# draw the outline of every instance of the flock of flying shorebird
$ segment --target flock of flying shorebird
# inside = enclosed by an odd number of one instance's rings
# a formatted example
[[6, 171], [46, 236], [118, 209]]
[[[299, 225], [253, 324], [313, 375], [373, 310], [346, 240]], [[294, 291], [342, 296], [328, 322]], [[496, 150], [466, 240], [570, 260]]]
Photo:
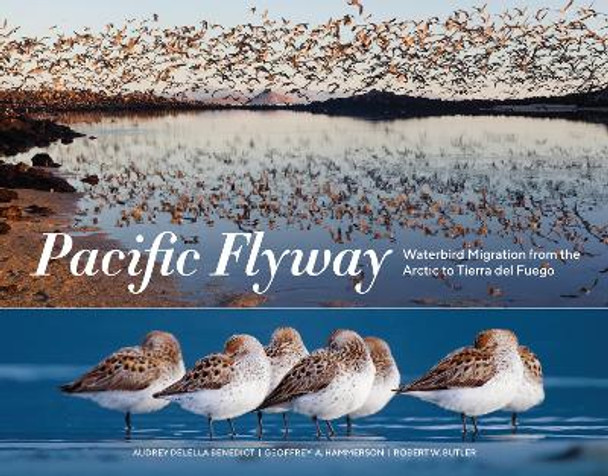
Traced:
[[556, 95], [602, 88], [608, 84], [608, 16], [591, 6], [577, 6], [570, 0], [561, 8], [517, 8], [494, 14], [484, 5], [467, 10], [459, 9], [443, 18], [375, 20], [365, 9], [360, 0], [349, 0], [346, 12], [321, 24], [299, 23], [285, 18], [273, 19], [268, 12], [251, 8], [252, 22], [228, 26], [202, 21], [194, 25], [162, 27], [158, 15], [144, 20], [130, 19], [121, 25], [110, 23], [101, 32], [86, 28], [69, 33], [52, 26], [48, 35], [41, 37], [19, 36], [19, 28], [4, 22], [0, 27], [0, 90], [79, 93], [92, 92], [118, 97], [136, 93], [157, 97], [241, 101], [269, 88], [290, 94], [302, 101], [334, 95], [350, 95], [376, 89], [406, 94], [467, 97], [488, 96]]
[[423, 376], [408, 384], [400, 385], [400, 373], [387, 342], [377, 337], [362, 338], [352, 330], [336, 330], [329, 336], [327, 347], [309, 353], [298, 331], [289, 327], [275, 329], [268, 346], [264, 347], [255, 337], [244, 334], [234, 335], [226, 341], [223, 352], [211, 354], [197, 361], [190, 370], [185, 371], [180, 345], [176, 338], [167, 332], [153, 331], [146, 335], [141, 346], [121, 348], [73, 382], [60, 386], [64, 393], [92, 400], [104, 408], [124, 412], [127, 435], [131, 433], [131, 414], [157, 412], [174, 401], [185, 410], [208, 419], [210, 438], [214, 436], [213, 421], [228, 420], [233, 438], [237, 434], [232, 420], [253, 411], [258, 415], [257, 437], [263, 438], [263, 413], [283, 414], [284, 438], [289, 434], [287, 413], [293, 412], [313, 418], [317, 439], [322, 436], [320, 421], [326, 421], [328, 439], [336, 435], [331, 421], [346, 417], [348, 435], [352, 434], [352, 420], [373, 415], [381, 411], [396, 394], [410, 395], [461, 415], [463, 436], [467, 434], [467, 417], [472, 419], [475, 436], [478, 432], [477, 417], [498, 411], [512, 411], [511, 424], [514, 432], [517, 428], [517, 414], [542, 403], [545, 397], [541, 362], [529, 348], [519, 345], [517, 336], [510, 330], [492, 329], [479, 332], [472, 347], [463, 347], [449, 354]]

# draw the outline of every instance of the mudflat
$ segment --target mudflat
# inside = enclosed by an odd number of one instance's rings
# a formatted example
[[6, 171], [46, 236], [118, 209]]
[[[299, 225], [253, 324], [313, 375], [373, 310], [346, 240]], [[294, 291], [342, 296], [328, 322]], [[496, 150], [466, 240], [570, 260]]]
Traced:
[[63, 231], [74, 236], [74, 247], [107, 250], [121, 247], [118, 243], [93, 229], [80, 230], [73, 227], [71, 222], [81, 195], [21, 189], [16, 189], [18, 198], [0, 204], [0, 215], [6, 215], [0, 222], [10, 227], [7, 232], [0, 235], [0, 306], [5, 307], [155, 307], [184, 305], [179, 299], [174, 282], [171, 278], [155, 276], [147, 292], [136, 296], [127, 291], [128, 276], [109, 277], [104, 275], [89, 277], [78, 277], [71, 274], [68, 268], [58, 263], [50, 265], [52, 272], [50, 276], [33, 277], [45, 239], [44, 233]]

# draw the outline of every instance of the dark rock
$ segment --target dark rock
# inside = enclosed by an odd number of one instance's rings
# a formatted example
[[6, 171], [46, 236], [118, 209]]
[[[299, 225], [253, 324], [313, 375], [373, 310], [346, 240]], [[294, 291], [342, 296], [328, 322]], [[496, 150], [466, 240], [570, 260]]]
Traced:
[[13, 200], [19, 199], [18, 198], [18, 193], [13, 190], [4, 189], [0, 189], [0, 203], [7, 203]]
[[45, 120], [35, 119], [24, 116], [8, 116], [6, 117], [0, 117], [0, 155], [13, 155], [24, 152], [34, 147], [45, 147], [56, 141], [61, 141], [65, 143], [69, 143], [75, 138], [84, 136], [66, 126], [55, 123], [49, 120]]
[[14, 206], [0, 207], [0, 218], [4, 218], [7, 220], [14, 221], [22, 219], [22, 212], [20, 207], [12, 205]]
[[45, 167], [56, 168], [60, 167], [61, 165], [57, 163], [51, 158], [49, 154], [45, 153], [37, 153], [31, 160], [33, 166], [41, 167]]
[[9, 224], [4, 222], [0, 222], [0, 235], [3, 234], [5, 234], [9, 232], [11, 228]]
[[45, 302], [49, 300], [51, 298], [50, 297], [45, 291], [39, 290], [41, 291], [36, 292], [34, 296], [35, 299], [39, 301]]
[[46, 170], [37, 168], [32, 168], [22, 163], [16, 165], [8, 164], [0, 164], [0, 187], [33, 189], [47, 191], [52, 191], [64, 193], [72, 193], [76, 191], [74, 187], [68, 183], [65, 179], [55, 176]]
[[54, 214], [54, 210], [48, 207], [40, 206], [34, 204], [25, 208], [24, 211], [28, 213], [28, 214], [42, 216], [49, 216], [53, 214]]
[[90, 175], [88, 176], [87, 176], [81, 180], [84, 184], [85, 183], [92, 185], [97, 185], [99, 182], [100, 181], [98, 176], [96, 175]]

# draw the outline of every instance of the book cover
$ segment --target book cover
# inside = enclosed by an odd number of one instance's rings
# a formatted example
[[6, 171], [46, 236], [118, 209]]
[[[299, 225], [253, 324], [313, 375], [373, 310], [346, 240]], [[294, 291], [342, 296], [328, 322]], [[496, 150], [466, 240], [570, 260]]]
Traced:
[[0, 13], [0, 322], [4, 343], [0, 348], [0, 474], [288, 474], [334, 473], [507, 474], [604, 474], [608, 468], [608, 375], [603, 341], [608, 325], [608, 4], [563, 0], [487, 2], [414, 2], [369, 0], [221, 2], [207, 0], [119, 2], [31, 1], [4, 0]]

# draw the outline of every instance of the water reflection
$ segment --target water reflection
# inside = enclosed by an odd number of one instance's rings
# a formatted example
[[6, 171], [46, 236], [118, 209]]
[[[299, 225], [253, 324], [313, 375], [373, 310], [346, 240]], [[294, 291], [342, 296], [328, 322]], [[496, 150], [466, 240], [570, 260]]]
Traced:
[[[136, 231], [151, 237], [163, 230], [173, 230], [183, 239], [178, 248], [199, 248], [203, 255], [218, 255], [223, 231], [268, 231], [265, 245], [275, 249], [348, 248], [399, 248], [515, 250], [578, 250], [583, 256], [577, 263], [530, 261], [530, 267], [556, 269], [555, 277], [542, 280], [531, 278], [402, 278], [403, 262], [397, 260], [384, 269], [374, 289], [365, 296], [355, 294], [352, 281], [329, 276], [296, 279], [283, 270], [264, 303], [275, 306], [357, 305], [392, 306], [426, 305], [477, 306], [605, 306], [608, 287], [606, 249], [608, 242], [608, 134], [605, 125], [542, 119], [495, 117], [450, 117], [378, 122], [286, 112], [224, 111], [147, 117], [73, 116], [74, 128], [95, 137], [66, 146], [56, 144], [47, 149], [68, 174], [78, 179], [94, 174], [102, 180], [95, 186], [78, 183], [86, 195], [74, 225], [82, 230], [97, 226], [134, 248]], [[252, 283], [240, 273], [218, 280], [201, 273], [180, 283], [185, 296], [196, 305], [215, 305], [230, 302], [234, 295], [249, 291]], [[26, 161], [31, 153], [14, 159]]]

